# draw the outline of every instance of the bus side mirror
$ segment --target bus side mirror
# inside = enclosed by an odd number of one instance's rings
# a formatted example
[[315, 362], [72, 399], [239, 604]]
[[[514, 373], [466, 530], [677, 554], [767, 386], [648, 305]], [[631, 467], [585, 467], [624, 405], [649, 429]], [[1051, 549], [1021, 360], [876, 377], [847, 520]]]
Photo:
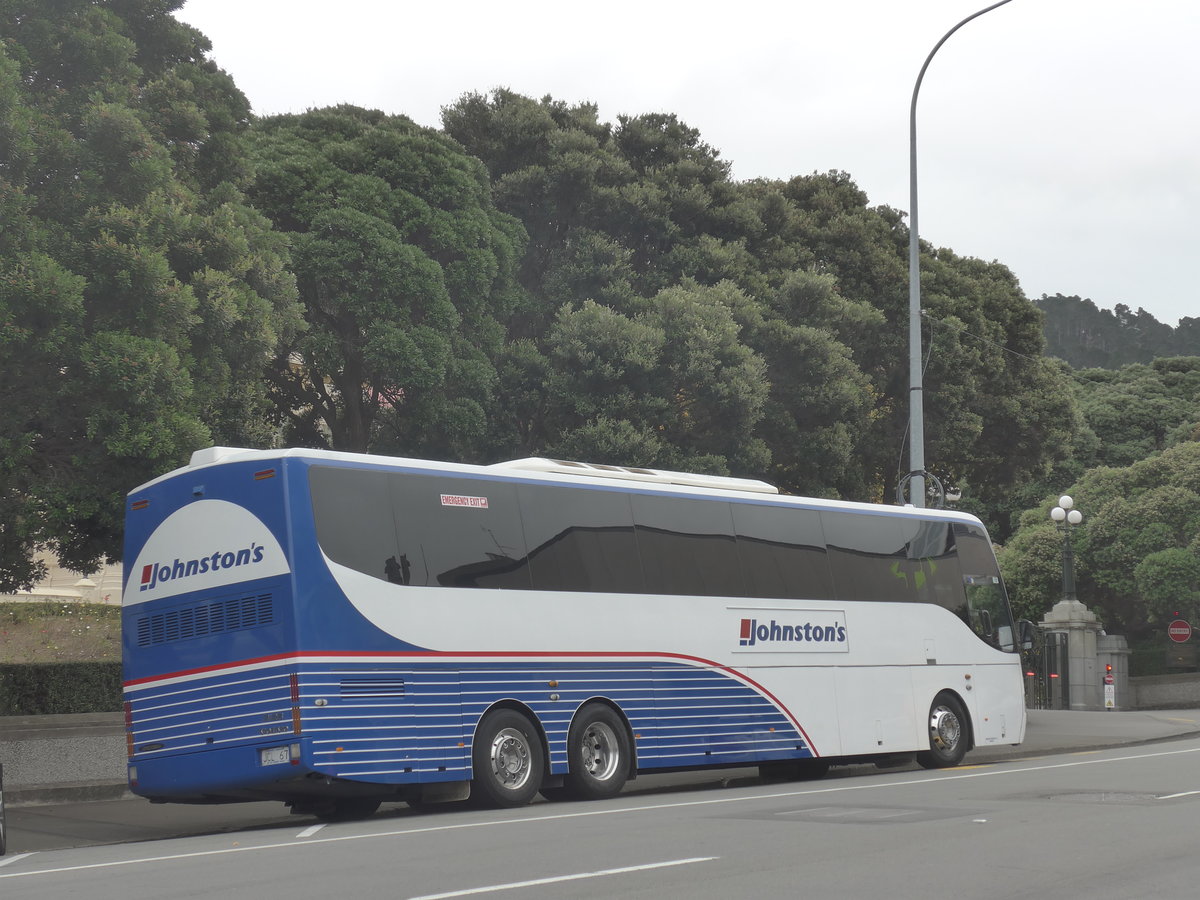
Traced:
[[1030, 650], [1034, 647], [1035, 633], [1035, 627], [1031, 621], [1022, 619], [1018, 623], [1019, 645], [1021, 650]]

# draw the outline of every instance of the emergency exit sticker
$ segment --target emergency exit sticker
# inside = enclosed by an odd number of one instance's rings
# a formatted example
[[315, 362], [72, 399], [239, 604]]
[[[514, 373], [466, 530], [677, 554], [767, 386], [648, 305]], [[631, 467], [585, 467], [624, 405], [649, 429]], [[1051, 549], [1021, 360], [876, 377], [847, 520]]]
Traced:
[[465, 507], [480, 508], [484, 509], [488, 508], [488, 499], [485, 497], [480, 497], [464, 495], [455, 495], [441, 494], [441, 505], [446, 506]]

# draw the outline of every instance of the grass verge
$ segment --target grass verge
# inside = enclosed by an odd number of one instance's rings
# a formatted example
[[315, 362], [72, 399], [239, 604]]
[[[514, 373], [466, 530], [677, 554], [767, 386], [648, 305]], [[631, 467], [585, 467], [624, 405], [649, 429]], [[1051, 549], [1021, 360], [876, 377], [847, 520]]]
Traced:
[[121, 658], [121, 610], [120, 606], [47, 600], [33, 601], [0, 602], [0, 663], [105, 662], [119, 662]]

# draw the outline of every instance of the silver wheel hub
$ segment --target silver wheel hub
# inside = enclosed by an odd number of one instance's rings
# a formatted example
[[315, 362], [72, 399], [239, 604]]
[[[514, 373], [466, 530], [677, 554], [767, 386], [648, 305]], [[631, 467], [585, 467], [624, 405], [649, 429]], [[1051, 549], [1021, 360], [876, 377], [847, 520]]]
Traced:
[[531, 776], [531, 757], [530, 748], [524, 734], [513, 728], [504, 728], [494, 737], [490, 749], [489, 757], [492, 771], [498, 783], [509, 790], [517, 790], [524, 786]]
[[582, 737], [582, 760], [583, 770], [592, 778], [598, 781], [606, 781], [614, 775], [620, 762], [619, 743], [616, 735], [612, 728], [602, 722], [592, 722]]
[[956, 748], [961, 737], [961, 724], [957, 716], [951, 710], [944, 706], [937, 706], [931, 712], [929, 725], [931, 745], [934, 749], [946, 752], [951, 752]]

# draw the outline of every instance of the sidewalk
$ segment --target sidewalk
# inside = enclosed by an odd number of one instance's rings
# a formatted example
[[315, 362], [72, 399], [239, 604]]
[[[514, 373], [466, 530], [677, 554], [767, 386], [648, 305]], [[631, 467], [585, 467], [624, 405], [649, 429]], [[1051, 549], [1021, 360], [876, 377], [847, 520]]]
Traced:
[[1029, 710], [1025, 742], [1017, 746], [979, 746], [967, 755], [966, 763], [975, 764], [1041, 756], [1059, 752], [1078, 752], [1145, 743], [1200, 734], [1200, 709], [1167, 710], [1099, 711]]

